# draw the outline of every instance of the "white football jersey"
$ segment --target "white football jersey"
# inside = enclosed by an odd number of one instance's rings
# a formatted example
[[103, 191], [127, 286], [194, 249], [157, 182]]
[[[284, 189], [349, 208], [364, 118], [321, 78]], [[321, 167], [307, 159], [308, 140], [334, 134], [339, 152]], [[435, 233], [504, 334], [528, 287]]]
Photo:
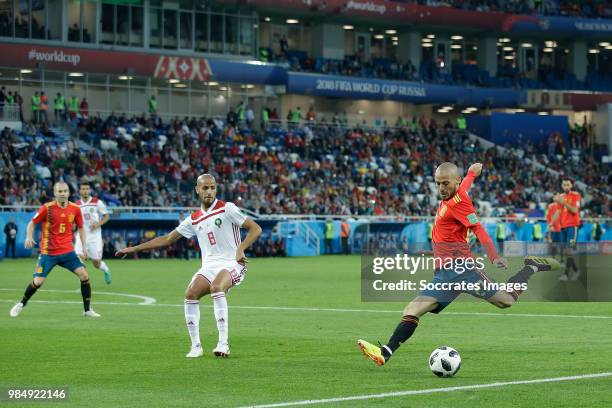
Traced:
[[234, 203], [215, 200], [207, 211], [201, 209], [185, 219], [180, 224], [175, 230], [185, 238], [191, 238], [196, 235], [201, 250], [203, 267], [207, 262], [214, 261], [235, 261], [236, 251], [241, 242], [240, 227], [243, 225], [247, 218]]
[[101, 240], [102, 236], [101, 227], [91, 232], [91, 225], [100, 221], [104, 215], [109, 213], [108, 212], [106, 205], [96, 197], [91, 197], [86, 202], [81, 199], [76, 201], [76, 204], [80, 206], [85, 230], [88, 241], [93, 240]]

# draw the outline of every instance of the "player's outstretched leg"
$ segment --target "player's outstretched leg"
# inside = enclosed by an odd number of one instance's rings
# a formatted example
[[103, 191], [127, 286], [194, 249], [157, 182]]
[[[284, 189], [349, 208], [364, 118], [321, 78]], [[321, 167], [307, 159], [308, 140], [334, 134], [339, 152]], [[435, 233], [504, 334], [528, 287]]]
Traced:
[[527, 266], [534, 266], [537, 272], [542, 271], [546, 271], [557, 270], [561, 267], [559, 262], [554, 258], [550, 257], [546, 257], [526, 256], [523, 263]]
[[438, 304], [436, 299], [426, 296], [418, 296], [405, 308], [402, 319], [395, 329], [386, 345], [376, 346], [364, 340], [358, 340], [357, 344], [362, 353], [368, 358], [380, 366], [384, 365], [401, 345], [412, 336], [418, 325], [420, 317], [424, 314], [437, 308]]
[[188, 286], [185, 292], [184, 308], [185, 320], [188, 331], [191, 341], [191, 347], [190, 352], [185, 356], [188, 358], [195, 358], [203, 356], [203, 350], [200, 339], [199, 325], [200, 319], [200, 314], [199, 299], [206, 294], [210, 293], [210, 285], [207, 279], [197, 273]]
[[[521, 270], [511, 277], [509, 278], [508, 283], [519, 284], [526, 284], [533, 274], [537, 272], [556, 270], [560, 269], [560, 263], [555, 259], [551, 257], [544, 257], [528, 256], [524, 258], [524, 266]], [[523, 290], [515, 290], [506, 292], [513, 298], [508, 301], [503, 301], [499, 304], [495, 303], [495, 299], [491, 299], [490, 302], [500, 307], [509, 307], [513, 303], [518, 300], [518, 298], [523, 292]]]
[[25, 289], [24, 294], [21, 301], [15, 304], [11, 309], [9, 313], [11, 317], [18, 317], [22, 310], [26, 305], [29, 300], [43, 284], [44, 279], [38, 278], [38, 283], [35, 278]]
[[226, 295], [227, 291], [232, 285], [232, 281], [230, 273], [226, 270], [222, 270], [217, 276], [211, 286], [211, 296], [213, 300], [214, 312], [215, 317], [219, 334], [218, 343], [213, 352], [214, 355], [218, 357], [229, 357], [230, 353], [228, 338], [228, 309]]

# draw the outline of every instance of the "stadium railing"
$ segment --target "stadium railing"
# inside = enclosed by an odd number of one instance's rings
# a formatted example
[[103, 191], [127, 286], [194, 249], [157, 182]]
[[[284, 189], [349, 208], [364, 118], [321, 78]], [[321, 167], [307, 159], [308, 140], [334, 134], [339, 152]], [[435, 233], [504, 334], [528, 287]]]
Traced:
[[18, 106], [14, 105], [5, 104], [0, 110], [0, 121], [15, 122], [20, 122], [20, 111]]

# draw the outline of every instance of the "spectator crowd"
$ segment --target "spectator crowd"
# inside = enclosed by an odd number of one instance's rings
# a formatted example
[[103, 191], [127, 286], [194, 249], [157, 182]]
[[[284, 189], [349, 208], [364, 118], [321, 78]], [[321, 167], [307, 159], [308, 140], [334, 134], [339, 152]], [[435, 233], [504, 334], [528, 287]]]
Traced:
[[385, 215], [433, 215], [437, 204], [437, 195], [432, 176], [436, 165], [443, 161], [452, 161], [465, 169], [476, 159], [485, 165], [483, 177], [471, 193], [474, 199], [497, 211], [503, 209], [544, 207], [559, 190], [559, 178], [541, 164], [576, 179], [585, 199], [584, 209], [599, 214], [609, 214], [610, 174], [608, 165], [600, 164], [586, 149], [539, 146], [526, 142], [517, 147], [486, 148], [450, 123], [439, 124], [432, 118], [398, 119], [397, 126], [349, 126], [339, 120], [324, 124], [313, 121], [296, 121], [288, 128], [271, 126], [258, 133], [239, 123], [234, 125], [218, 120], [199, 118], [177, 118], [166, 123], [158, 116], [129, 118], [112, 114], [106, 118], [92, 115], [73, 120], [75, 137], [63, 141], [45, 126], [28, 125], [20, 135], [7, 128], [2, 131], [0, 147], [0, 205], [37, 205], [50, 199], [52, 182], [63, 179], [76, 191], [80, 179], [89, 180], [103, 199], [112, 206], [132, 206], [181, 207], [194, 205], [193, 183], [198, 174], [209, 172], [218, 175], [218, 195], [260, 214]]

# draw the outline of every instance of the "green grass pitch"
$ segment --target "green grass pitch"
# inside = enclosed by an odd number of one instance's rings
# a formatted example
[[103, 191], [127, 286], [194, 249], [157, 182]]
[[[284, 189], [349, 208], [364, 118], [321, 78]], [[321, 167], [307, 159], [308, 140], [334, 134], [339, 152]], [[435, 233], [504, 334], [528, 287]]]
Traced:
[[[211, 352], [217, 336], [210, 298], [202, 299], [201, 335], [206, 355], [199, 359], [185, 359], [189, 344], [182, 308], [184, 289], [199, 264], [199, 260], [109, 260], [114, 280], [111, 286], [104, 285], [102, 273], [87, 263], [94, 293], [93, 306], [103, 317], [97, 320], [83, 319], [77, 278], [59, 267], [52, 272], [46, 284], [17, 319], [9, 317], [8, 311], [30, 281], [35, 259], [0, 262], [0, 364], [0, 387], [22, 388], [68, 387], [71, 399], [58, 407], [231, 407], [384, 393], [612, 372], [612, 303], [546, 303], [522, 302], [503, 312], [484, 302], [456, 302], [440, 315], [426, 315], [415, 334], [385, 367], [377, 367], [363, 357], [355, 345], [357, 338], [386, 341], [401, 316], [402, 303], [360, 303], [359, 257], [328, 256], [315, 258], [251, 259], [246, 280], [228, 295], [231, 353], [230, 359], [216, 359]], [[612, 376], [590, 379], [518, 385], [331, 403], [326, 406], [353, 407], [367, 406], [454, 407], [612, 407]], [[455, 378], [437, 378], [430, 372], [426, 361], [432, 349], [445, 344], [460, 350], [463, 361], [461, 370]], [[154, 297], [157, 305], [136, 305], [142, 300], [122, 294]], [[511, 271], [519, 268], [519, 260], [513, 260]], [[41, 407], [41, 403], [12, 405]]]

